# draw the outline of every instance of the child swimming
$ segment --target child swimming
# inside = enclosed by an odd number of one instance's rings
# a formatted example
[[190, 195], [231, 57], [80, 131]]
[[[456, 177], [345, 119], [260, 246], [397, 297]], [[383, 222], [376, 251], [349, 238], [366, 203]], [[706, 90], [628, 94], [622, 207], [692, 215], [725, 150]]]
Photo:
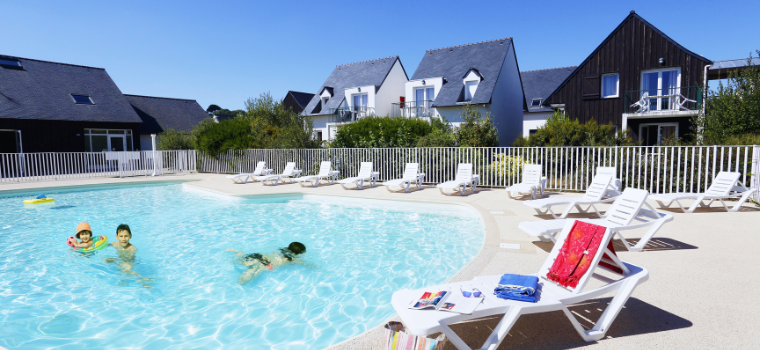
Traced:
[[132, 237], [131, 228], [125, 224], [120, 224], [116, 230], [116, 234], [117, 242], [113, 242], [112, 245], [117, 251], [119, 258], [105, 258], [104, 261], [108, 263], [113, 263], [117, 265], [121, 271], [139, 278], [137, 281], [147, 288], [154, 288], [146, 284], [145, 282], [152, 282], [152, 279], [144, 277], [132, 270], [134, 266], [134, 259], [137, 248], [129, 242]]
[[72, 240], [71, 244], [78, 248], [88, 248], [93, 245], [92, 234], [92, 230], [90, 226], [87, 222], [83, 222], [77, 225], [75, 237], [82, 242], [77, 242], [76, 240]]
[[302, 254], [306, 251], [306, 247], [301, 243], [297, 242], [293, 242], [287, 247], [278, 249], [279, 252], [275, 252], [265, 255], [259, 253], [255, 253], [244, 255], [243, 251], [239, 251], [229, 248], [225, 251], [231, 252], [235, 252], [236, 260], [244, 266], [249, 268], [241, 274], [238, 280], [239, 285], [245, 285], [262, 272], [266, 270], [270, 271], [278, 267], [291, 263], [305, 263], [300, 259], [296, 258], [295, 256]]

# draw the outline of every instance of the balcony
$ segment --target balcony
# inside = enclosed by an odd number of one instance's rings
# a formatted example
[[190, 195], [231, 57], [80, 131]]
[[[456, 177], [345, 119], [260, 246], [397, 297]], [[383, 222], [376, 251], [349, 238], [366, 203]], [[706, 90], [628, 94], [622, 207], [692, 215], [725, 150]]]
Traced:
[[330, 108], [331, 115], [328, 122], [333, 123], [347, 123], [354, 122], [362, 118], [369, 116], [375, 115], [375, 111], [373, 107], [361, 106], [355, 106], [347, 108]]
[[432, 107], [433, 100], [422, 100], [420, 101], [410, 101], [406, 102], [392, 103], [391, 118], [397, 118], [401, 117], [408, 118], [429, 118], [436, 117], [436, 109]]
[[642, 90], [627, 91], [625, 94], [624, 106], [624, 114], [630, 117], [671, 116], [689, 116], [698, 114], [702, 107], [702, 88], [698, 86], [691, 86], [688, 87]]

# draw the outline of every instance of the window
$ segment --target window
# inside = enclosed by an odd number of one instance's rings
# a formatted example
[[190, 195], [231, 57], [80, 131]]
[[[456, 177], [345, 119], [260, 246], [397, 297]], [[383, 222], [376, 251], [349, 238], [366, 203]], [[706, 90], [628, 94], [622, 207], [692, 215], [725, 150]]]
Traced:
[[419, 107], [430, 108], [431, 104], [434, 99], [434, 87], [424, 87], [415, 89], [415, 106], [412, 107]]
[[356, 94], [352, 96], [353, 98], [353, 107], [354, 111], [366, 111], [367, 109], [368, 99], [368, 95], [366, 94]]
[[608, 74], [602, 75], [601, 84], [601, 98], [610, 98], [619, 97], [619, 74], [615, 73], [616, 74]]
[[643, 146], [652, 146], [661, 144], [667, 140], [678, 136], [678, 123], [663, 123], [661, 124], [641, 124], [639, 128], [640, 142], [641, 140]]
[[0, 129], [0, 153], [19, 153], [22, 151], [21, 146], [20, 131], [18, 130]]
[[529, 131], [529, 135], [533, 135], [533, 134], [537, 133], [537, 129], [530, 129]]
[[90, 97], [91, 96], [85, 95], [75, 95], [73, 94], [71, 95], [74, 100], [76, 104], [94, 104], [94, 103]]
[[642, 72], [641, 89], [641, 97], [646, 93], [649, 97], [649, 110], [661, 110], [678, 109], [677, 98], [680, 93], [680, 68], [671, 68], [658, 70]]
[[85, 129], [85, 152], [92, 152], [123, 151], [133, 151], [132, 130], [116, 130], [94, 129]]
[[480, 82], [476, 81], [469, 81], [465, 82], [465, 99], [466, 101], [470, 101], [474, 95], [477, 89], [478, 83]]
[[6, 59], [0, 58], [0, 66], [17, 67], [22, 67], [20, 62], [18, 60], [10, 59]]
[[323, 135], [322, 131], [317, 131], [315, 134], [315, 140], [320, 141], [324, 140], [323, 139]]
[[540, 107], [542, 99], [538, 98], [534, 98], [531, 103], [531, 107]]

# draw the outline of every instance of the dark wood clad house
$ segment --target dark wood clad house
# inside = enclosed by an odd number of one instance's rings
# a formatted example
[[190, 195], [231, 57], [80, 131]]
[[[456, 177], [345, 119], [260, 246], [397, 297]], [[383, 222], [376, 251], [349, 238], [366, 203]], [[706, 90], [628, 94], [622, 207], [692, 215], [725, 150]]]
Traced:
[[136, 149], [135, 136], [142, 121], [104, 69], [0, 55], [0, 153], [64, 152], [103, 151], [130, 151]]
[[301, 114], [301, 113], [312, 99], [314, 94], [302, 92], [294, 91], [288, 91], [288, 92], [283, 100], [283, 104], [285, 107], [290, 109], [297, 114]]
[[670, 137], [688, 137], [692, 132], [691, 119], [702, 107], [702, 92], [705, 65], [711, 65], [711, 61], [683, 47], [632, 11], [623, 21], [565, 80], [545, 101], [544, 105], [563, 110], [572, 118], [585, 122], [594, 120], [602, 124], [613, 123], [617, 128], [630, 129], [633, 135], [645, 145], [657, 144]]

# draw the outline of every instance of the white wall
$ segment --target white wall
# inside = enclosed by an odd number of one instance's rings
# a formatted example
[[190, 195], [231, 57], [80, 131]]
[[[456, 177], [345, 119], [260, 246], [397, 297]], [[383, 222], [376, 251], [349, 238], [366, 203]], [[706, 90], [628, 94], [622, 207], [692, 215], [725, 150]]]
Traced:
[[492, 98], [492, 102], [490, 107], [499, 136], [500, 146], [508, 146], [522, 133], [523, 127], [523, 111], [524, 99], [518, 66], [513, 43], [511, 43], [503, 64], [502, 69], [496, 84]]
[[[407, 102], [416, 101], [415, 89], [423, 87], [434, 87], [434, 100], [442, 87], [443, 83], [443, 77], [432, 77], [434, 78], [429, 78], [414, 80], [410, 81], [405, 84], [405, 88], [404, 95]], [[423, 79], [425, 81], [425, 85], [422, 84]], [[440, 114], [437, 115], [440, 116]]]
[[349, 108], [353, 108], [353, 96], [359, 94], [359, 95], [364, 94], [368, 95], [367, 108], [376, 108], [376, 95], [375, 86], [371, 85], [369, 86], [364, 86], [358, 87], [348, 88], [344, 90], [345, 96], [345, 100]]
[[[464, 109], [464, 106], [455, 106], [453, 107], [443, 107], [437, 108], [437, 112], [439, 116], [443, 117], [455, 127], [459, 127], [459, 125], [464, 121], [461, 115]], [[472, 105], [472, 108], [481, 112], [484, 117], [486, 113], [490, 112], [490, 105], [486, 104], [486, 105], [479, 104], [477, 105]]]
[[392, 107], [392, 103], [398, 103], [401, 96], [405, 96], [405, 84], [409, 81], [401, 64], [400, 60], [396, 60], [388, 75], [380, 88], [376, 93], [375, 108], [375, 112], [377, 116], [385, 116], [391, 114]]
[[523, 112], [523, 136], [527, 138], [529, 135], [530, 130], [534, 130], [545, 124], [547, 119], [552, 115], [552, 112], [539, 112], [535, 113], [527, 112]]

